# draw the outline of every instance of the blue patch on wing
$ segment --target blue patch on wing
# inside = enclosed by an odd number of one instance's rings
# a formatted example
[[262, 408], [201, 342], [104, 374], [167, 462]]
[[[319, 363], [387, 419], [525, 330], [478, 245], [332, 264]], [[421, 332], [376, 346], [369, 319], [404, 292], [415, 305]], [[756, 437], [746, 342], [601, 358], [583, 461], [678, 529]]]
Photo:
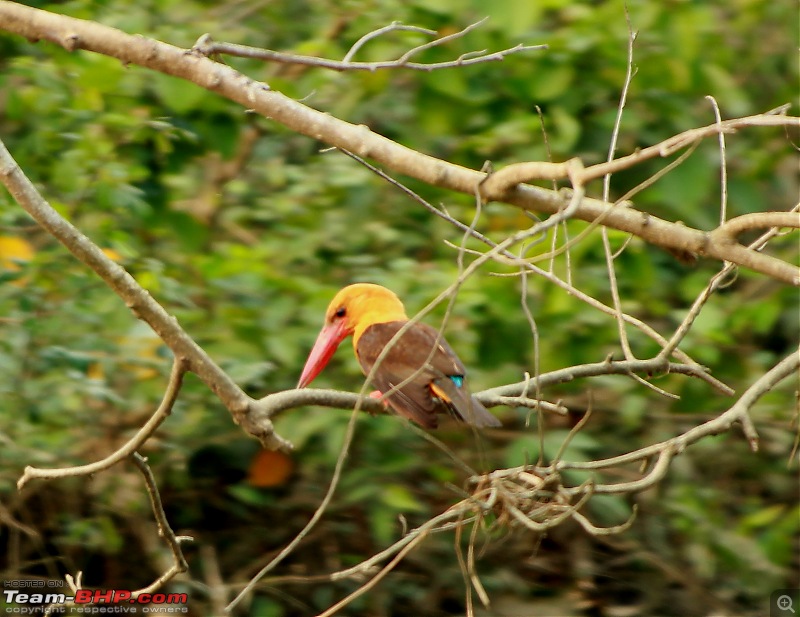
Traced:
[[464, 381], [464, 377], [459, 375], [452, 375], [454, 376], [449, 376], [456, 386], [456, 387], [461, 388], [463, 385]]

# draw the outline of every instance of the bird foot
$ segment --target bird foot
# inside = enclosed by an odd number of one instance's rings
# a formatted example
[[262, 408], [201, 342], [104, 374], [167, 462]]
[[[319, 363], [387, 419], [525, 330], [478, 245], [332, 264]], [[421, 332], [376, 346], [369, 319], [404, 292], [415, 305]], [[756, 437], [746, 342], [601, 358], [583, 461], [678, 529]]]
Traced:
[[[380, 400], [383, 395], [383, 394], [380, 390], [376, 390], [369, 393], [368, 397], [376, 400]], [[383, 403], [384, 407], [388, 408], [388, 402], [384, 400]]]

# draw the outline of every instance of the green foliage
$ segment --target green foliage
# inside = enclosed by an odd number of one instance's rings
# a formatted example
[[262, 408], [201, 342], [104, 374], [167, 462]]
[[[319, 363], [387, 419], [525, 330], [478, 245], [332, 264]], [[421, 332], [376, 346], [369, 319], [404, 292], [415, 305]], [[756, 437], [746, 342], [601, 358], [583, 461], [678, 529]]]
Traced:
[[[463, 235], [345, 156], [183, 81], [91, 54], [0, 35], [0, 134], [15, 158], [57, 209], [126, 267], [233, 378], [255, 397], [293, 387], [331, 296], [345, 283], [367, 279], [393, 288], [414, 312], [424, 306], [458, 275], [454, 248]], [[489, 14], [485, 26], [418, 59], [435, 63], [472, 51], [546, 42], [551, 49], [509, 56], [502, 62], [438, 72], [341, 73], [225, 58], [230, 65], [311, 106], [465, 167], [580, 156], [589, 164], [605, 159], [626, 69], [627, 29], [622, 2], [370, 0], [233, 3], [75, 0], [44, 7], [189, 48], [204, 31], [219, 40], [340, 59], [362, 34], [396, 20], [451, 33]], [[128, 463], [91, 479], [35, 484], [30, 503], [17, 496], [15, 484], [25, 465], [54, 467], [93, 461], [116, 448], [143, 424], [161, 400], [170, 354], [104, 285], [26, 217], [6, 193], [0, 195], [0, 230], [27, 243], [32, 254], [0, 263], [0, 496], [20, 522], [42, 533], [48, 549], [31, 539], [17, 556], [25, 575], [54, 576], [85, 569], [94, 586], [133, 588], [153, 581], [140, 527], [150, 516], [140, 476]], [[793, 444], [790, 386], [769, 394], [754, 411], [763, 449], [750, 454], [737, 431], [700, 443], [678, 456], [665, 485], [635, 500], [645, 504], [629, 534], [641, 547], [619, 575], [635, 589], [650, 589], [657, 613], [710, 613], [695, 588], [718, 590], [730, 614], [762, 613], [768, 592], [797, 580], [797, 466], [785, 469]], [[349, 419], [347, 411], [311, 408], [288, 411], [276, 419], [277, 430], [296, 445], [291, 481], [267, 488], [247, 481], [257, 444], [244, 438], [213, 394], [190, 376], [176, 410], [146, 447], [175, 531], [195, 536], [198, 547], [215, 547], [224, 581], [237, 588], [303, 527], [326, 491]], [[788, 2], [661, 2], [629, 1], [636, 67], [617, 149], [621, 155], [715, 119], [706, 95], [715, 96], [724, 117], [762, 112], [796, 98], [798, 21]], [[318, 575], [360, 562], [463, 497], [465, 471], [395, 417], [361, 417], [336, 497], [320, 525], [275, 574]], [[573, 462], [608, 457], [673, 436], [724, 410], [730, 402], [700, 382], [670, 375], [655, 382], [682, 399], [668, 400], [621, 376], [568, 384], [544, 393], [578, 411], [593, 401], [594, 417], [562, 453]], [[681, 348], [741, 393], [798, 341], [797, 292], [741, 271], [735, 283], [708, 302]], [[469, 368], [475, 389], [519, 381], [533, 369], [537, 351], [521, 306], [519, 278], [490, 276], [503, 266], [491, 265], [464, 284], [448, 324], [448, 338]], [[527, 299], [538, 326], [539, 371], [621, 356], [616, 322], [541, 278], [529, 277]], [[449, 533], [432, 536], [351, 614], [463, 614], [464, 582]], [[720, 264], [684, 265], [635, 239], [616, 261], [624, 309], [669, 333]], [[728, 136], [729, 215], [789, 206], [796, 197], [792, 148], [781, 130], [755, 129]], [[477, 567], [492, 593], [514, 594], [534, 612], [536, 588], [567, 594], [580, 576], [560, 560], [546, 578], [533, 557], [571, 554], [577, 539], [556, 534], [537, 548], [513, 536], [489, 543]], [[719, 219], [719, 164], [716, 140], [708, 140], [686, 162], [634, 198], [639, 208], [707, 230]], [[541, 443], [524, 409], [502, 409], [503, 433], [486, 439], [454, 430], [436, 435], [476, 470], [536, 461]], [[353, 589], [352, 583], [302, 584], [275, 580], [241, 614], [280, 616], [315, 614]], [[571, 249], [574, 284], [608, 305], [612, 303], [599, 230]], [[356, 59], [392, 59], [429, 39], [418, 33], [396, 32], [366, 44]], [[496, 240], [532, 222], [512, 208], [495, 204], [486, 206], [477, 228]], [[341, 349], [317, 384], [356, 391], [363, 380], [349, 349]], [[585, 512], [596, 524], [617, 525], [631, 515], [631, 499], [597, 495]], [[472, 220], [474, 200], [410, 182], [410, 186], [460, 219]], [[690, 573], [695, 604], [678, 606], [655, 564]], [[619, 197], [666, 164], [662, 159], [614, 176], [611, 197]], [[545, 418], [544, 456], [555, 457], [571, 427], [568, 420]], [[193, 580], [208, 573], [208, 552], [187, 547]], [[636, 355], [648, 358], [654, 344], [629, 329]], [[610, 575], [600, 557], [606, 546], [591, 544], [598, 580]], [[769, 250], [791, 256], [797, 238], [785, 238]], [[548, 237], [529, 248], [528, 257], [550, 250]], [[193, 590], [194, 601], [208, 611], [208, 596]], [[587, 227], [577, 221], [567, 226], [571, 238]], [[13, 551], [8, 534], [0, 542], [4, 555]], [[616, 249], [627, 239], [611, 232]], [[442, 306], [426, 320], [442, 319]]]

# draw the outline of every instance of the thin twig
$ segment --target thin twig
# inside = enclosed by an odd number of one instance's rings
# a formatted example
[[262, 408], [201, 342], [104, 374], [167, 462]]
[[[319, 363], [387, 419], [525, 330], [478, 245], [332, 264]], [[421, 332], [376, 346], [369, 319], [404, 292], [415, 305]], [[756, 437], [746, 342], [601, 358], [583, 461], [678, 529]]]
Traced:
[[426, 534], [421, 534], [412, 541], [407, 544], [382, 570], [369, 581], [347, 596], [318, 615], [318, 617], [330, 617], [359, 597], [371, 589], [385, 577], [397, 564], [401, 562], [410, 551], [425, 538]]
[[727, 167], [726, 152], [725, 135], [721, 128], [722, 121], [719, 107], [715, 98], [708, 94], [705, 98], [711, 103], [714, 113], [716, 123], [719, 128], [718, 137], [720, 156], [720, 216], [719, 220], [721, 226], [726, 221], [727, 217], [728, 185], [727, 187]]
[[[304, 526], [287, 545], [254, 576], [226, 607], [226, 612], [230, 613], [252, 590], [263, 577], [291, 554], [321, 519], [332, 499], [340, 480], [348, 453], [355, 434], [356, 421], [361, 407], [365, 400], [372, 400], [364, 397], [362, 391], [355, 403], [348, 424], [330, 482], [323, 498], [311, 517]], [[261, 399], [260, 404], [265, 400]]]
[[[171, 528], [165, 513], [155, 478], [145, 458], [134, 451], [129, 457], [143, 477], [148, 493], [159, 536], [164, 539], [169, 547], [173, 557], [173, 564], [147, 586], [131, 592], [130, 601], [132, 602], [141, 595], [151, 593], [159, 589], [167, 582], [176, 576], [188, 570], [188, 565], [182, 552], [181, 543], [187, 541], [194, 541], [191, 536], [177, 536]], [[66, 574], [65, 579], [69, 588], [75, 594], [82, 589], [82, 571], [79, 571], [76, 577]], [[62, 604], [52, 604], [44, 608], [44, 614], [58, 614], [63, 613], [62, 607], [72, 607], [77, 605], [73, 601]], [[82, 608], [94, 602], [81, 604]]]
[[[635, 356], [630, 345], [625, 324], [615, 267], [615, 258], [611, 248], [608, 228], [603, 225], [601, 233], [610, 288], [620, 343], [626, 360], [634, 360]], [[623, 8], [628, 29], [627, 67], [608, 150], [607, 162], [613, 161], [618, 141], [625, 105], [632, 80], [635, 73], [633, 66], [634, 48], [637, 32], [633, 30], [627, 5]], [[603, 176], [603, 186], [602, 199], [607, 202], [610, 200], [611, 174], [610, 172]]]
[[437, 33], [436, 31], [416, 26], [406, 25], [396, 21], [388, 25], [377, 29], [362, 36], [352, 46], [342, 59], [343, 64], [351, 62], [352, 58], [365, 43], [389, 32], [396, 31], [409, 31], [426, 34], [434, 37]]
[[475, 560], [475, 546], [477, 535], [480, 525], [480, 519], [473, 524], [468, 545], [467, 560], [467, 569], [471, 583], [484, 607], [489, 609], [490, 603], [489, 597], [478, 576]]
[[603, 528], [596, 526], [592, 523], [583, 515], [578, 512], [573, 513], [572, 517], [583, 527], [586, 532], [593, 536], [598, 536], [618, 534], [628, 530], [632, 525], [635, 520], [638, 510], [638, 506], [634, 504], [632, 513], [626, 522], [615, 526]]

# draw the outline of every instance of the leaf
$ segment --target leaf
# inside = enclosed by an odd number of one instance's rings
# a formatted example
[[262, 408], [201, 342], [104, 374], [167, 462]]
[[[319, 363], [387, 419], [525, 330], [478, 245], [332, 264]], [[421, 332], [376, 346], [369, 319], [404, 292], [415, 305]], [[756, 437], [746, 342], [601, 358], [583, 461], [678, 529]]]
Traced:
[[407, 487], [399, 484], [391, 484], [384, 487], [381, 492], [381, 501], [387, 506], [395, 510], [406, 511], [424, 512], [427, 508], [421, 503]]
[[291, 458], [282, 452], [260, 449], [253, 458], [250, 463], [248, 471], [248, 481], [252, 486], [259, 487], [271, 487], [283, 485], [287, 482], [292, 473], [294, 468], [294, 464]]
[[160, 73], [155, 72], [150, 75], [151, 81], [150, 86], [164, 105], [178, 115], [184, 115], [193, 110], [201, 107], [204, 100], [212, 95], [202, 88], [190, 82]]
[[35, 251], [31, 243], [22, 237], [16, 236], [4, 235], [0, 237], [0, 266], [6, 270], [13, 271], [18, 271], [23, 263], [30, 261], [34, 257]]

